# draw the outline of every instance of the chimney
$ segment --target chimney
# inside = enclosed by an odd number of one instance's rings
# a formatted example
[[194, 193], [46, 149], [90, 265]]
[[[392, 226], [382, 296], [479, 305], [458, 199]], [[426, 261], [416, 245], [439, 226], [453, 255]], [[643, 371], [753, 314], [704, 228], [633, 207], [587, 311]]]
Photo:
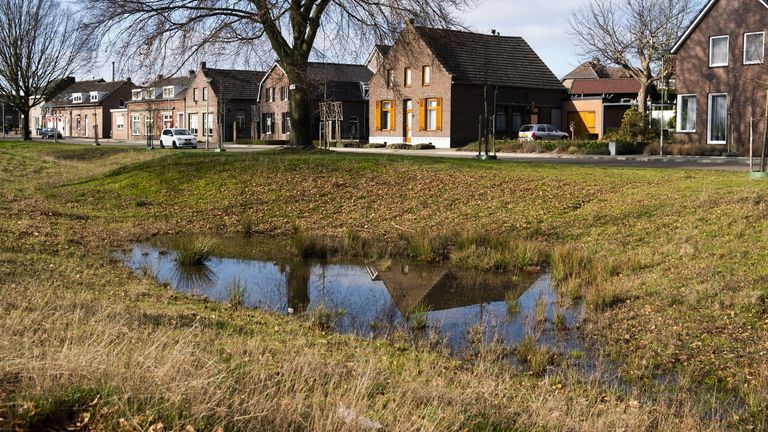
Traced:
[[497, 36], [497, 32], [496, 29], [491, 29], [491, 34], [495, 36], [496, 34]]
[[131, 77], [126, 77], [125, 81], [126, 80], [129, 84], [130, 83], [132, 82]]
[[157, 79], [158, 81], [163, 79], [164, 78], [163, 74], [158, 74]]
[[406, 21], [406, 26], [411, 26], [411, 27], [415, 25], [415, 19], [413, 18], [408, 18]]
[[205, 70], [207, 67], [206, 62], [200, 62], [199, 65], [199, 70]]
[[196, 71], [192, 69], [191, 68], [188, 72], [189, 76], [194, 76], [196, 75]]

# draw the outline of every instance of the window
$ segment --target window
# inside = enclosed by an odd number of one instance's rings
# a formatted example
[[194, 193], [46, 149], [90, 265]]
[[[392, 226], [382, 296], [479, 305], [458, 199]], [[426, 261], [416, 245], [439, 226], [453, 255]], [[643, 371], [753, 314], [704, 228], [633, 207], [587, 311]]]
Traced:
[[290, 113], [284, 112], [281, 119], [282, 124], [281, 125], [281, 129], [284, 134], [290, 134], [291, 130], [290, 123]]
[[412, 83], [412, 70], [409, 66], [404, 69], [404, 86], [406, 87], [410, 87]]
[[100, 99], [99, 98], [98, 92], [91, 92], [90, 95], [90, 102], [96, 102]]
[[274, 87], [270, 87], [266, 89], [266, 96], [267, 102], [275, 102], [275, 89]]
[[72, 96], [72, 102], [75, 103], [79, 103], [83, 101], [83, 97], [81, 93], [73, 93]]
[[141, 134], [140, 125], [140, 116], [138, 115], [132, 115], [132, 135], [137, 136]]
[[235, 115], [236, 123], [236, 128], [239, 130], [244, 130], [245, 128], [245, 119], [246, 115], [245, 110], [237, 110]]
[[163, 98], [173, 98], [175, 93], [174, 91], [174, 87], [172, 86], [165, 86], [167, 87], [163, 87]]
[[269, 135], [273, 134], [274, 132], [274, 119], [275, 114], [273, 113], [266, 113], [264, 114], [263, 115], [263, 133]]
[[695, 132], [696, 118], [696, 95], [678, 95], [677, 112], [677, 132]]
[[124, 117], [121, 113], [120, 115], [117, 115], [115, 119], [116, 129], [119, 130], [123, 130], [124, 128]]
[[422, 99], [419, 103], [419, 130], [427, 130], [431, 131], [442, 130], [442, 98], [429, 98], [427, 99]]
[[146, 88], [146, 93], [145, 97], [148, 99], [155, 99], [156, 97], [156, 92], [155, 88], [148, 88], [147, 90]]
[[282, 86], [280, 89], [281, 100], [283, 101], [287, 101], [289, 98], [288, 86]]
[[125, 108], [126, 104], [126, 102], [124, 98], [119, 98], [118, 103], [118, 107], [121, 108]]
[[765, 32], [756, 32], [754, 33], [745, 33], [744, 38], [744, 64], [758, 64], [763, 63], [764, 57], [764, 46]]
[[136, 101], [141, 100], [142, 92], [142, 90], [138, 89], [134, 89], [136, 90], [132, 90], [132, 100]]
[[173, 115], [170, 113], [163, 113], [162, 116], [163, 127], [164, 129], [168, 129], [173, 127]]
[[195, 112], [194, 114], [189, 114], [189, 123], [188, 121], [190, 131], [193, 135], [197, 135], [198, 133], [198, 116]]
[[204, 101], [207, 101], [209, 97], [209, 91], [208, 87], [206, 87], [202, 89], [202, 97]]
[[724, 36], [710, 37], [710, 53], [709, 66], [712, 67], [728, 66], [729, 37], [728, 35]]
[[212, 127], [213, 113], [207, 113], [207, 116], [204, 112], [203, 117], [203, 135], [213, 136], [212, 135]]
[[393, 123], [394, 115], [394, 105], [392, 101], [381, 101], [377, 103], [376, 114], [376, 130], [394, 130], [394, 121]]
[[422, 69], [422, 85], [426, 86], [430, 84], [431, 82], [431, 66], [427, 65], [424, 65]]
[[387, 81], [387, 88], [392, 88], [394, 85], [395, 80], [394, 77], [394, 71], [390, 69], [391, 70], [387, 70], [387, 77], [386, 75]]
[[178, 113], [177, 117], [178, 119], [176, 126], [176, 127], [181, 128], [185, 127], [184, 126], [184, 113]]
[[78, 131], [81, 130], [82, 124], [82, 120], [80, 115], [78, 115], [76, 119], [76, 128]]
[[198, 90], [197, 88], [193, 88], [193, 101], [196, 102], [198, 101]]
[[724, 94], [709, 94], [709, 101], [708, 124], [708, 144], [726, 144], [727, 124], [727, 117], [728, 113], [727, 102], [727, 95], [723, 93]]

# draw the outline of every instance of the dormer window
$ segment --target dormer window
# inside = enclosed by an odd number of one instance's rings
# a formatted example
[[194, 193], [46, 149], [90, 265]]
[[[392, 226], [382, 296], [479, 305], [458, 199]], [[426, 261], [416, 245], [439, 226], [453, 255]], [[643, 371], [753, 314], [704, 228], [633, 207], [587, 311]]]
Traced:
[[98, 92], [91, 92], [90, 95], [90, 102], [96, 102], [99, 100], [99, 96]]
[[173, 86], [165, 86], [167, 87], [163, 87], [163, 98], [173, 98], [174, 94], [175, 94]]
[[82, 93], [73, 93], [72, 96], [72, 102], [75, 103], [80, 103], [84, 100], [83, 99]]
[[146, 88], [145, 97], [147, 99], [155, 99], [155, 88], [148, 88], [147, 90]]
[[142, 94], [142, 90], [138, 89], [134, 90], [132, 90], [132, 100], [137, 101], [141, 100]]

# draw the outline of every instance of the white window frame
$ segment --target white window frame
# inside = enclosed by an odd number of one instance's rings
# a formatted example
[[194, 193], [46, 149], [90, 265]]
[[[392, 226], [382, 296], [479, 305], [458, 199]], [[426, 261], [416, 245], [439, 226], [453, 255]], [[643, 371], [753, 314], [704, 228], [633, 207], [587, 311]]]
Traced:
[[[714, 36], [710, 37], [709, 50], [709, 67], [727, 67], [729, 64], [730, 40], [730, 35], [721, 35], [719, 36]], [[713, 63], [713, 49], [712, 51], [714, 41], [718, 39], [726, 39], [726, 56], [725, 63]]]
[[99, 96], [98, 92], [90, 92], [89, 98], [90, 102], [96, 102], [99, 100]]
[[[728, 97], [727, 93], [710, 93], [708, 96], [708, 104], [707, 139], [707, 144], [727, 144], [728, 126]], [[713, 118], [712, 103], [713, 98], [718, 96], [725, 96], [726, 109], [725, 128], [725, 140], [721, 141], [713, 141], [711, 136], [712, 130], [712, 116]]]
[[72, 102], [75, 103], [80, 103], [84, 100], [83, 99], [82, 93], [73, 93], [72, 96]]
[[131, 134], [134, 136], [140, 136], [141, 134], [141, 116], [137, 114], [132, 114], [131, 117]]
[[199, 135], [198, 118], [198, 113], [189, 113], [188, 116], [188, 127], [190, 131], [193, 135]]
[[[749, 32], [744, 34], [743, 55], [743, 65], [749, 65], [760, 64], [764, 63], [765, 53], [765, 31], [759, 32]], [[761, 55], [761, 59], [758, 61], [747, 61], [746, 54], [747, 56], [747, 37], [753, 35], [762, 35], [762, 42], [763, 40], [761, 51], [760, 50]]]
[[125, 117], [121, 114], [118, 114], [115, 119], [116, 129], [119, 130], [123, 130], [125, 125], [124, 126], [125, 121]]
[[[696, 116], [698, 108], [697, 103], [697, 94], [679, 94], [677, 100], [677, 115], [676, 122], [677, 128], [676, 132], [685, 133], [696, 133]], [[694, 125], [693, 129], [688, 130], [686, 129], [681, 129], [682, 121], [682, 99], [685, 97], [692, 97], [696, 105], [694, 109], [694, 116], [693, 125]]]
[[173, 98], [175, 93], [174, 88], [174, 86], [166, 86], [164, 87], [163, 88], [163, 98]]
[[171, 113], [162, 113], [162, 121], [163, 129], [169, 129], [173, 127], [173, 114]]
[[185, 113], [183, 112], [178, 112], [177, 115], [177, 122], [176, 127], [179, 128], [184, 128], [184, 121]]
[[142, 96], [142, 90], [140, 89], [136, 89], [132, 90], [132, 100], [137, 101], [141, 100]]
[[207, 102], [209, 95], [208, 87], [204, 87], [202, 91], [202, 100]]

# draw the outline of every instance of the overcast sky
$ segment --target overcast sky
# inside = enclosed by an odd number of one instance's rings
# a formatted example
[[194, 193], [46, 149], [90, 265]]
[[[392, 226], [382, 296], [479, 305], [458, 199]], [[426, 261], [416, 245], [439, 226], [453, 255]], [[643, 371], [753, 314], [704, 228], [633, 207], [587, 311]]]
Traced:
[[586, 4], [588, 0], [481, 0], [480, 6], [465, 15], [465, 24], [473, 30], [484, 33], [496, 28], [504, 36], [522, 36], [559, 79], [581, 63], [577, 54], [577, 50], [566, 34], [569, 17], [574, 9]]

